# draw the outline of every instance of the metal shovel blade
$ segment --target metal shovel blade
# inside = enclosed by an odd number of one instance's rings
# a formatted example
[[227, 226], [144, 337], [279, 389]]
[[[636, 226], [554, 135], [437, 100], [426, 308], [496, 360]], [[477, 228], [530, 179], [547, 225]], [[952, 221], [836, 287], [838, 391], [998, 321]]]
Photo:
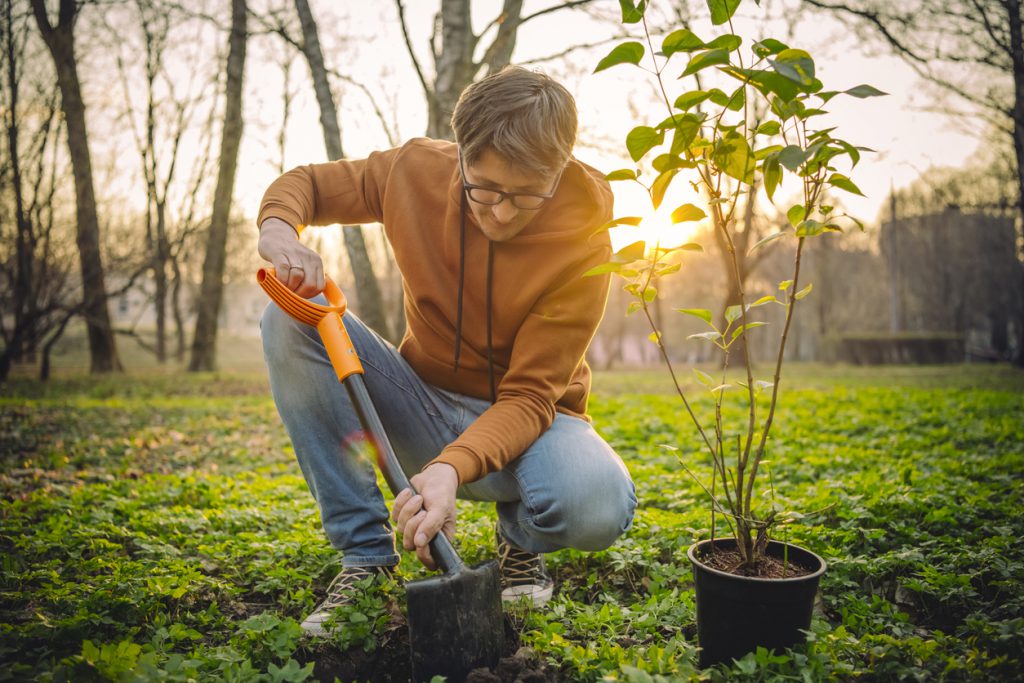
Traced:
[[501, 656], [504, 644], [504, 621], [502, 613], [498, 563], [492, 560], [454, 572], [410, 582], [406, 586], [413, 681], [430, 681], [432, 676], [443, 675], [451, 682], [464, 681], [472, 669], [482, 666], [494, 666]]

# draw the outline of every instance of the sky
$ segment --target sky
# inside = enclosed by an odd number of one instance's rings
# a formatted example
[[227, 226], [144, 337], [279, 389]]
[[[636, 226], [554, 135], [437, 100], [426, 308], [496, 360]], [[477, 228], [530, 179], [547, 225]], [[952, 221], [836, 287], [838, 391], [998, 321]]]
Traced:
[[[850, 174], [867, 197], [843, 194], [845, 209], [870, 224], [876, 222], [890, 188], [906, 186], [931, 166], [960, 166], [968, 162], [980, 144], [951, 118], [931, 111], [937, 101], [903, 62], [891, 56], [865, 54], [845, 23], [823, 15], [800, 16], [793, 0], [765, 0], [763, 9], [748, 1], [737, 16], [737, 33], [755, 39], [773, 36], [814, 55], [818, 76], [829, 90], [843, 90], [866, 82], [890, 95], [862, 100], [850, 97], [834, 98], [822, 125], [838, 127], [833, 134], [854, 144], [873, 148]], [[572, 44], [597, 42], [619, 28], [573, 11], [549, 14], [521, 26], [513, 62], [536, 66], [563, 81], [577, 99], [581, 125], [577, 157], [605, 171], [632, 166], [624, 147], [625, 134], [635, 125], [654, 123], [664, 118], [664, 110], [651, 103], [652, 80], [635, 67], [620, 66], [592, 75], [593, 65], [619, 41], [575, 53], [568, 60], [533, 63]], [[368, 85], [388, 111], [399, 140], [424, 134], [427, 108], [401, 35], [393, 2], [340, 1], [314, 3], [328, 64]], [[255, 215], [261, 193], [277, 174], [276, 129], [279, 125], [281, 70], [250, 60], [248, 79], [259, 84], [252, 95], [259, 120], [248, 124], [236, 195], [248, 214]], [[345, 155], [357, 158], [389, 143], [364, 94], [338, 88]], [[325, 156], [313, 94], [305, 89], [293, 101], [285, 158], [285, 167], [323, 160]], [[411, 38], [426, 69], [432, 67], [426, 48], [432, 17], [440, 2], [407, 2]], [[616, 182], [617, 215], [631, 215], [643, 210], [640, 190]], [[478, 31], [500, 10], [501, 0], [474, 0], [474, 27]], [[705, 41], [726, 31], [698, 18], [693, 28]], [[695, 198], [680, 182], [678, 192], [665, 200], [666, 209]], [[296, 58], [292, 68], [293, 87], [307, 83], [305, 65]], [[667, 79], [671, 97], [694, 86], [671, 78]], [[524, 14], [549, 6], [554, 0], [526, 0]], [[682, 71], [686, 59], [674, 57], [668, 73]], [[618, 2], [601, 0], [596, 4], [616, 10]]]

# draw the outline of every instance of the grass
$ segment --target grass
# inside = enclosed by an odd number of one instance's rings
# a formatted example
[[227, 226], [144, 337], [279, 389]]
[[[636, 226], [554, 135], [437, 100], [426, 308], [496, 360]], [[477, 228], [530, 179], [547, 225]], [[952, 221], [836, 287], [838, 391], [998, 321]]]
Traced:
[[[512, 612], [517, 642], [530, 647], [552, 676], [565, 681], [813, 680], [1016, 680], [1024, 665], [1024, 515], [1024, 373], [1004, 366], [861, 368], [795, 365], [787, 376], [769, 465], [779, 504], [807, 514], [801, 523], [785, 527], [784, 537], [821, 553], [829, 563], [808, 644], [784, 653], [754, 653], [730, 666], [697, 671], [693, 596], [686, 547], [709, 531], [706, 501], [665, 445], [673, 446], [698, 475], [708, 472], [671, 386], [658, 373], [620, 372], [597, 375], [592, 410], [596, 425], [626, 461], [638, 485], [640, 505], [632, 530], [612, 548], [595, 554], [564, 550], [547, 558], [560, 587], [548, 610]], [[340, 558], [323, 540], [318, 518], [261, 375], [239, 371], [193, 376], [153, 370], [129, 377], [93, 378], [67, 376], [45, 385], [19, 378], [0, 389], [0, 680], [305, 680], [313, 675], [313, 661], [334, 658], [330, 672], [342, 680], [401, 679], [405, 642], [401, 582], [425, 575], [412, 557], [404, 557], [399, 580], [372, 591], [340, 617], [344, 632], [327, 645], [303, 642], [297, 625], [339, 568]], [[470, 562], [493, 556], [493, 508], [460, 501], [459, 548]]]

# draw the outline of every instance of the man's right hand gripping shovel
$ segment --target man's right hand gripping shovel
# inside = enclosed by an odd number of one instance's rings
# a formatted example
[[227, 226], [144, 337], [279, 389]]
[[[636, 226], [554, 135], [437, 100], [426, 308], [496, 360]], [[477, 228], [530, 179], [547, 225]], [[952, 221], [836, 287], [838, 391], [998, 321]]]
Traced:
[[[453, 681], [464, 680], [472, 668], [496, 666], [504, 646], [504, 622], [501, 605], [498, 564], [492, 560], [470, 567], [465, 565], [444, 533], [437, 533], [429, 543], [430, 553], [443, 575], [409, 582], [406, 587], [413, 681], [427, 681], [439, 674]], [[323, 292], [329, 305], [324, 306], [303, 298], [279, 280], [272, 268], [258, 270], [257, 280], [273, 301], [284, 311], [298, 321], [317, 328], [339, 381], [344, 385], [365, 432], [375, 449], [378, 465], [393, 494], [409, 489], [412, 496], [416, 493], [403, 471], [363, 382], [363, 368], [342, 320], [347, 304], [344, 294], [330, 278], [325, 278]]]

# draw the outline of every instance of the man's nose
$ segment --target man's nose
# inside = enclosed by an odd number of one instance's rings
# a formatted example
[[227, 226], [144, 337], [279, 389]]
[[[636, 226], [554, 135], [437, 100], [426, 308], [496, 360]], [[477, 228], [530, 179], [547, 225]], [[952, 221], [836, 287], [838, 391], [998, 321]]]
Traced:
[[493, 207], [493, 212], [495, 219], [504, 224], [512, 222], [517, 216], [519, 211], [512, 203], [511, 199], [504, 197], [502, 201]]

